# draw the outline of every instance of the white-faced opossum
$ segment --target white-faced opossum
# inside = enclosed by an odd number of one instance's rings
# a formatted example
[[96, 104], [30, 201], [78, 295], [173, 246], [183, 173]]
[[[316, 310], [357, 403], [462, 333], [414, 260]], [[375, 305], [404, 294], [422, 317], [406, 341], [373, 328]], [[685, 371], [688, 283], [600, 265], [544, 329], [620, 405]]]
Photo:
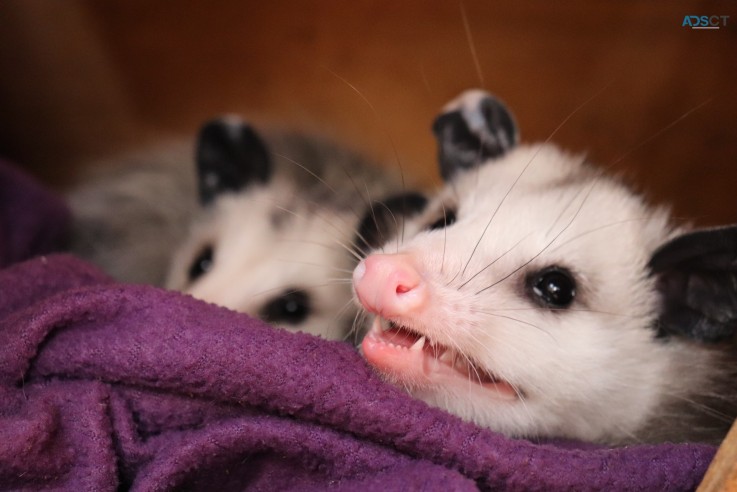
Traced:
[[357, 251], [364, 250], [380, 240], [377, 221], [358, 222], [366, 213], [370, 199], [377, 200], [400, 187], [395, 175], [357, 154], [318, 138], [295, 134], [273, 134], [266, 143], [246, 124], [230, 117], [206, 123], [200, 131], [196, 152], [197, 173], [185, 163], [192, 162], [192, 150], [182, 144], [178, 150], [169, 145], [159, 152], [133, 155], [118, 166], [118, 170], [86, 183], [71, 194], [70, 201], [75, 216], [71, 250], [94, 262], [119, 280], [157, 285], [187, 292], [198, 298], [257, 316], [279, 326], [336, 339], [344, 337], [356, 314], [351, 301], [350, 272], [357, 262]]
[[513, 118], [498, 100], [480, 91], [469, 91], [448, 105], [433, 126], [439, 144], [440, 168], [447, 185], [420, 213], [406, 223], [403, 242], [391, 241], [359, 263], [353, 274], [355, 295], [362, 308], [377, 316], [362, 344], [363, 356], [387, 378], [420, 399], [509, 436], [532, 438], [560, 437], [607, 443], [678, 441], [719, 441], [737, 414], [735, 329], [737, 325], [737, 227], [690, 231], [673, 226], [665, 209], [650, 206], [626, 187], [587, 164], [583, 157], [567, 153], [550, 144], [517, 146], [518, 133]]

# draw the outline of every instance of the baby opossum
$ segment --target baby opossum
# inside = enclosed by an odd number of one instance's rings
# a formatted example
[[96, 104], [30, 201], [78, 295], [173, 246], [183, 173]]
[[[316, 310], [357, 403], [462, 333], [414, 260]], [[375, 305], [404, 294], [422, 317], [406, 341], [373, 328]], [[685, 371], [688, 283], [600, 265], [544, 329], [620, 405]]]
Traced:
[[737, 226], [690, 232], [671, 224], [667, 210], [649, 205], [618, 181], [589, 166], [583, 158], [548, 144], [517, 145], [518, 132], [512, 116], [500, 101], [481, 91], [468, 91], [446, 107], [433, 126], [439, 145], [440, 171], [447, 184], [419, 215], [405, 223], [403, 242], [390, 241], [360, 262], [353, 272], [354, 292], [360, 305], [375, 316], [371, 330], [361, 343], [363, 355], [381, 374], [416, 397], [473, 422], [511, 436], [527, 438], [567, 438], [611, 444], [672, 441], [720, 441], [737, 413], [735, 330], [737, 326]]
[[198, 298], [257, 316], [275, 325], [335, 339], [343, 339], [357, 314], [351, 302], [350, 273], [357, 262], [359, 251], [367, 249], [381, 238], [372, 221], [359, 224], [372, 199], [377, 201], [387, 193], [400, 190], [399, 181], [391, 172], [353, 152], [319, 138], [293, 133], [272, 134], [266, 142], [248, 125], [232, 117], [207, 122], [200, 131], [196, 148], [196, 172], [185, 164], [192, 161], [192, 148], [170, 146], [158, 152], [133, 155], [116, 171], [82, 185], [69, 196], [75, 217], [71, 250], [96, 263], [120, 281], [146, 283], [184, 291]]

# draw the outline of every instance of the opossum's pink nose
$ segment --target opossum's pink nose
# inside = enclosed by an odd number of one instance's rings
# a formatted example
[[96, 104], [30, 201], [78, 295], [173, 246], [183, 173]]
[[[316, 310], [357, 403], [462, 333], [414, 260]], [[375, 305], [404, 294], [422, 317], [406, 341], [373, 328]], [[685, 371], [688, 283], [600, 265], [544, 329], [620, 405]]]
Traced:
[[384, 318], [411, 315], [424, 307], [427, 300], [427, 289], [420, 274], [413, 264], [410, 256], [402, 254], [375, 254], [367, 257], [355, 268], [353, 275], [353, 283], [355, 291], [362, 305], [369, 311], [379, 315]]

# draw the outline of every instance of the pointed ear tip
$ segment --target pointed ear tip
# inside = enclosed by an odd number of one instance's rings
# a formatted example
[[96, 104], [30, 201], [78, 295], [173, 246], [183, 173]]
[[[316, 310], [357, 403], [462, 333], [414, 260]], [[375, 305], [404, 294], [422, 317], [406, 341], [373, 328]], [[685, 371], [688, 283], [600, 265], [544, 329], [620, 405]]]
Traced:
[[655, 272], [682, 264], [691, 266], [711, 264], [712, 268], [716, 265], [722, 265], [727, 268], [732, 260], [737, 260], [737, 225], [733, 224], [726, 226], [686, 231], [669, 239], [654, 250], [648, 263], [648, 267]]
[[226, 114], [220, 116], [214, 117], [205, 121], [200, 127], [200, 134], [213, 131], [226, 131], [234, 129], [247, 129], [253, 131], [253, 126], [237, 114]]
[[449, 112], [443, 112], [434, 118], [431, 126], [431, 130], [435, 135], [439, 135], [441, 131], [444, 126], [445, 122], [448, 118]]
[[461, 99], [470, 98], [487, 99], [495, 99], [495, 97], [489, 92], [481, 88], [471, 88], [465, 90], [459, 94], [458, 98]]
[[219, 119], [210, 119], [202, 123], [199, 127], [199, 133], [200, 135], [207, 132], [212, 131], [213, 127], [214, 128], [220, 127], [221, 123]]

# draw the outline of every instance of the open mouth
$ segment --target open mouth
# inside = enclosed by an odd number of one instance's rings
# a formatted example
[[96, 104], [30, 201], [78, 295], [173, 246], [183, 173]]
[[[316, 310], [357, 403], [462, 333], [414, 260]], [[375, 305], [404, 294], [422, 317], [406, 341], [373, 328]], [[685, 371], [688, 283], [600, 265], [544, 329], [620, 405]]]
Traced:
[[419, 387], [454, 384], [459, 385], [472, 383], [494, 392], [503, 398], [514, 399], [518, 398], [518, 393], [510, 384], [484, 369], [466, 356], [454, 349], [437, 343], [413, 329], [400, 326], [376, 316], [371, 329], [362, 342], [362, 350], [366, 360], [396, 383]]

